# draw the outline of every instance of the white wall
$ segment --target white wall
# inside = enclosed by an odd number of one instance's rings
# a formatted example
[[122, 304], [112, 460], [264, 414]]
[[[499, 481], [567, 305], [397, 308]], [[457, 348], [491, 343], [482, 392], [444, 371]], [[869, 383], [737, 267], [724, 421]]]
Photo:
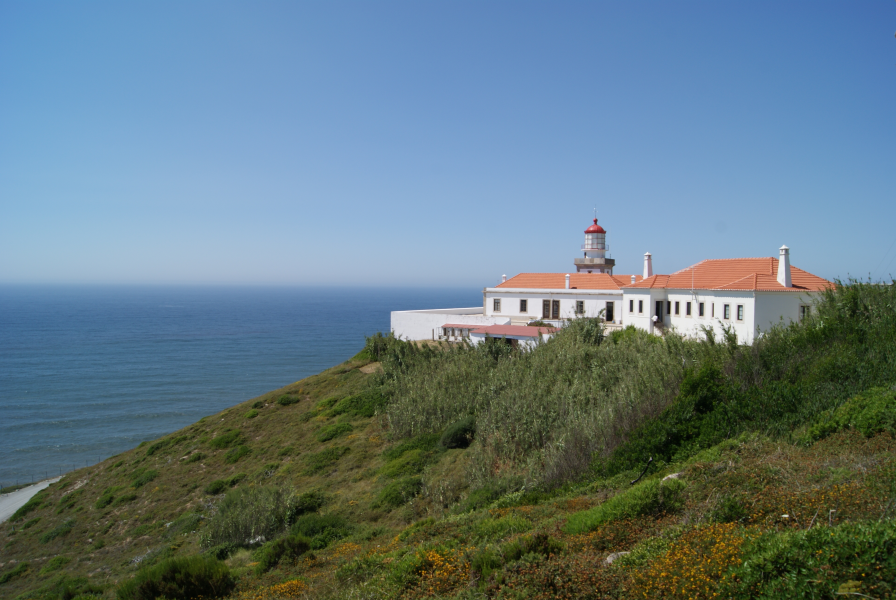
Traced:
[[[506, 317], [515, 322], [523, 322], [533, 320], [541, 320], [543, 316], [542, 308], [544, 300], [558, 300], [560, 304], [560, 319], [569, 319], [582, 316], [575, 313], [577, 301], [584, 301], [584, 317], [597, 317], [606, 307], [606, 302], [614, 302], [614, 321], [620, 323], [622, 318], [621, 307], [622, 293], [618, 291], [594, 290], [538, 289], [503, 289], [487, 288], [484, 292], [485, 300], [485, 315], [496, 317]], [[501, 298], [501, 312], [494, 311], [494, 301]], [[527, 300], [527, 312], [520, 312], [520, 303], [523, 299]]]
[[391, 329], [395, 336], [407, 340], [438, 339], [438, 329], [443, 325], [448, 323], [481, 325], [505, 325], [510, 323], [510, 318], [498, 318], [484, 316], [482, 307], [467, 308], [397, 311], [391, 311]]
[[813, 305], [818, 299], [820, 294], [805, 292], [801, 293], [787, 292], [757, 292], [757, 311], [755, 325], [759, 327], [760, 331], [766, 331], [774, 325], [782, 323], [786, 324], [799, 319], [799, 308], [801, 304]]

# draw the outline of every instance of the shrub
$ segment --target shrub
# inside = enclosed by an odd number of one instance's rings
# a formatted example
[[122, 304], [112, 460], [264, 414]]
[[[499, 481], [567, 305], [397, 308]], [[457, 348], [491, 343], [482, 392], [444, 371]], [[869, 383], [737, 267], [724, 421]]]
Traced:
[[132, 488], [138, 489], [154, 480], [158, 476], [158, 472], [155, 470], [147, 470], [141, 469], [134, 473], [133, 477]]
[[285, 406], [289, 406], [300, 402], [301, 398], [297, 396], [287, 395], [289, 394], [284, 394], [279, 397], [276, 402], [278, 405]]
[[193, 533], [199, 526], [203, 519], [203, 515], [193, 512], [182, 514], [170, 523], [166, 524], [166, 531], [164, 537], [167, 539], [179, 535]]
[[216, 480], [207, 485], [204, 490], [204, 493], [208, 495], [218, 495], [235, 486], [248, 477], [245, 473], [238, 473], [227, 479]]
[[36, 517], [36, 518], [30, 520], [23, 524], [22, 529], [26, 530], [37, 524], [41, 519], [40, 517]]
[[292, 534], [301, 535], [309, 541], [312, 549], [323, 549], [332, 542], [346, 537], [352, 532], [348, 523], [343, 517], [334, 514], [324, 515], [310, 513], [298, 517], [290, 530]]
[[45, 489], [37, 493], [18, 509], [15, 512], [10, 519], [12, 521], [16, 521], [20, 520], [30, 513], [39, 508], [47, 498], [49, 491]]
[[342, 456], [351, 450], [347, 447], [341, 447], [337, 446], [315, 453], [307, 454], [305, 458], [306, 463], [306, 467], [302, 474], [311, 475], [319, 473], [332, 467]]
[[344, 414], [349, 416], [370, 418], [376, 415], [377, 411], [385, 406], [387, 401], [379, 389], [370, 389], [359, 394], [347, 397], [338, 401], [327, 413], [330, 417]]
[[523, 536], [503, 547], [503, 553], [507, 562], [512, 562], [518, 560], [527, 555], [532, 554], [538, 554], [544, 556], [560, 554], [563, 550], [563, 544], [544, 533], [538, 533], [533, 535]]
[[458, 448], [467, 448], [471, 443], [476, 431], [476, 422], [475, 417], [471, 415], [448, 426], [444, 431], [440, 439], [440, 445], [445, 448], [449, 449]]
[[240, 548], [239, 546], [231, 543], [227, 543], [211, 547], [204, 552], [204, 554], [211, 556], [219, 560], [225, 560], [235, 551]]
[[227, 464], [234, 464], [244, 457], [251, 453], [251, 449], [245, 445], [241, 445], [230, 449], [224, 454], [224, 462]]
[[100, 510], [112, 504], [115, 499], [114, 494], [122, 489], [121, 486], [112, 486], [104, 490], [93, 506], [97, 509]]
[[382, 455], [386, 461], [392, 461], [399, 458], [406, 452], [414, 450], [420, 450], [424, 452], [437, 451], [440, 438], [438, 433], [432, 434], [422, 434], [413, 438], [404, 441], [384, 451]]
[[67, 520], [42, 536], [40, 540], [41, 543], [46, 543], [58, 537], [63, 537], [69, 534], [72, 530], [74, 526], [74, 520]]
[[317, 440], [322, 443], [343, 435], [352, 431], [354, 431], [352, 425], [348, 423], [337, 423], [324, 427], [317, 435]]
[[120, 505], [131, 502], [137, 499], [137, 495], [132, 493], [127, 493], [129, 494], [124, 494], [118, 497], [112, 502], [111, 506], [114, 507], [120, 506]]
[[62, 568], [71, 561], [71, 558], [63, 556], [57, 556], [52, 559], [41, 569], [40, 574], [45, 575], [58, 570]]
[[20, 562], [12, 569], [0, 575], [0, 584], [4, 584], [16, 577], [21, 575], [26, 572], [29, 568], [29, 563], [25, 562]]
[[153, 600], [162, 597], [172, 600], [189, 600], [200, 597], [205, 598], [216, 598], [228, 595], [235, 588], [235, 581], [224, 563], [210, 556], [193, 556], [180, 558], [169, 558], [155, 565], [141, 569], [136, 576], [120, 585], [117, 590], [118, 600]]
[[891, 598], [896, 594], [896, 522], [889, 519], [864, 523], [849, 523], [834, 527], [817, 527], [807, 530], [765, 534], [743, 548], [743, 554], [725, 579], [719, 592], [721, 597], [759, 597], [780, 600], [795, 598], [854, 596], [858, 597]]
[[317, 490], [313, 490], [300, 494], [291, 505], [291, 510], [288, 518], [291, 522], [295, 521], [295, 518], [305, 514], [316, 512], [325, 504], [325, 497], [323, 493]]
[[216, 449], [225, 449], [240, 443], [242, 438], [239, 430], [229, 429], [215, 437], [208, 442], [209, 446]]
[[254, 418], [258, 416], [259, 412], [257, 409], [252, 409], [247, 412], [246, 412], [244, 416], [246, 419], [250, 419]]
[[278, 564], [282, 560], [287, 559], [293, 561], [297, 559], [311, 548], [309, 540], [301, 535], [292, 535], [287, 537], [281, 538], [267, 544], [261, 548], [258, 554], [258, 563], [256, 567], [256, 574], [262, 574], [268, 571]]
[[521, 533], [527, 531], [532, 528], [532, 523], [523, 517], [512, 514], [512, 513], [499, 518], [486, 518], [476, 523], [474, 528], [476, 536], [482, 539], [491, 540], [503, 538], [510, 534]]
[[84, 491], [83, 489], [79, 489], [62, 496], [59, 501], [56, 513], [60, 514], [66, 510], [73, 508], [79, 498], [83, 495]]
[[186, 464], [198, 462], [204, 459], [205, 455], [199, 452], [195, 452], [191, 454], [185, 461]]
[[160, 527], [163, 523], [146, 523], [139, 526], [133, 530], [131, 536], [135, 538], [143, 536]]
[[876, 387], [852, 397], [837, 409], [823, 411], [801, 439], [805, 442], [811, 442], [819, 440], [841, 430], [852, 427], [859, 431], [866, 437], [886, 431], [896, 436], [896, 389]]
[[254, 409], [260, 409], [264, 408], [265, 404], [264, 402], [259, 400], [260, 401], [255, 401], [252, 405], [253, 410]]
[[176, 441], [180, 440], [177, 438], [171, 438], [167, 439], [164, 439], [150, 445], [146, 452], [146, 456], [150, 456], [161, 450], [162, 450], [171, 445]]
[[273, 538], [287, 527], [294, 514], [297, 498], [292, 490], [275, 487], [250, 487], [231, 489], [217, 507], [217, 512], [210, 517], [201, 540], [201, 545], [206, 548], [228, 543], [243, 546], [250, 545]]
[[422, 488], [422, 481], [420, 477], [408, 477], [392, 482], [385, 486], [378, 496], [375, 506], [379, 507], [396, 508], [408, 502], [418, 494]]
[[602, 504], [588, 510], [572, 514], [563, 529], [566, 533], [573, 534], [586, 533], [595, 529], [599, 526], [610, 521], [647, 515], [657, 515], [674, 512], [680, 508], [683, 502], [682, 493], [685, 487], [684, 482], [679, 479], [671, 479], [664, 481], [653, 479], [641, 483], [613, 497]]

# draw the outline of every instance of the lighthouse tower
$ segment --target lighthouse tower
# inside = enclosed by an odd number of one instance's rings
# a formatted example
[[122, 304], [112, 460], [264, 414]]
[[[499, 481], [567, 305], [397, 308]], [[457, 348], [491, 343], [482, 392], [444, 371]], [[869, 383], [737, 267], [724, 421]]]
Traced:
[[606, 243], [606, 232], [597, 222], [596, 217], [591, 225], [585, 231], [585, 242], [581, 248], [584, 254], [584, 258], [576, 258], [574, 262], [578, 273], [606, 273], [611, 275], [616, 261], [610, 257], [609, 247]]

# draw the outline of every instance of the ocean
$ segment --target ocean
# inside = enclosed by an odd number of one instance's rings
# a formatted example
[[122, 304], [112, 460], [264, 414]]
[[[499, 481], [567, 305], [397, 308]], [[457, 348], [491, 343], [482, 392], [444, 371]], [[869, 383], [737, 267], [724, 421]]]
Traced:
[[0, 285], [0, 482], [2, 486], [50, 477], [92, 464], [193, 423], [200, 418], [339, 364], [363, 349], [365, 335], [389, 331], [391, 310], [479, 306], [482, 301], [480, 289], [366, 289], [303, 287], [76, 286], [22, 286]]

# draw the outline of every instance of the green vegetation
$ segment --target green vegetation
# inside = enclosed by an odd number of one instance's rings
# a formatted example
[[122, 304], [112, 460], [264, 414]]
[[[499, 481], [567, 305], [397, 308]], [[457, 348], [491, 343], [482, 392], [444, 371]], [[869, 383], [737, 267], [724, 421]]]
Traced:
[[31, 498], [11, 516], [10, 520], [14, 522], [22, 519], [27, 515], [41, 507], [41, 506], [47, 498], [49, 491], [45, 489], [40, 491]]
[[215, 558], [206, 556], [188, 557], [167, 559], [160, 563], [140, 570], [135, 577], [120, 585], [117, 591], [117, 599], [122, 600], [154, 600], [158, 598], [166, 598], [172, 600], [191, 600], [197, 598], [218, 598], [226, 596], [235, 587], [235, 582], [225, 564]]
[[[3, 551], [2, 597], [51, 599], [118, 594], [120, 598], [158, 595], [173, 581], [239, 581], [239, 586], [183, 592], [198, 596], [231, 595], [235, 600], [287, 598], [536, 598], [690, 598], [893, 597], [896, 578], [896, 387], [896, 287], [853, 282], [827, 294], [808, 319], [767, 331], [750, 346], [738, 345], [732, 334], [691, 341], [670, 333], [658, 338], [630, 328], [605, 336], [599, 321], [580, 318], [531, 351], [496, 343], [473, 347], [441, 343], [408, 343], [378, 334], [349, 362], [232, 408], [96, 466], [73, 472], [34, 498], [0, 532]], [[210, 567], [160, 567], [171, 561], [196, 559]]]

